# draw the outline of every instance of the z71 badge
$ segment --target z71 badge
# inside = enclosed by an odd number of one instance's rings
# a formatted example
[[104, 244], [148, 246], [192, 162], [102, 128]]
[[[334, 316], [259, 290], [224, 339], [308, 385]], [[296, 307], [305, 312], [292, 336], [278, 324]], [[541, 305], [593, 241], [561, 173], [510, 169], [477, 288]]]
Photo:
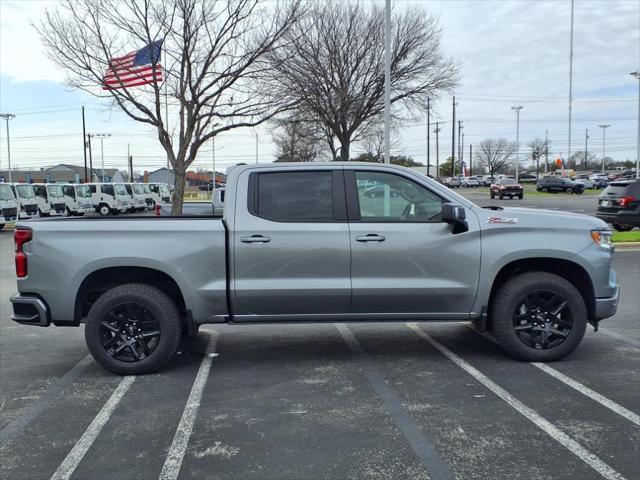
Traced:
[[517, 218], [494, 217], [489, 217], [487, 220], [488, 225], [489, 224], [515, 224], [517, 223], [519, 219]]

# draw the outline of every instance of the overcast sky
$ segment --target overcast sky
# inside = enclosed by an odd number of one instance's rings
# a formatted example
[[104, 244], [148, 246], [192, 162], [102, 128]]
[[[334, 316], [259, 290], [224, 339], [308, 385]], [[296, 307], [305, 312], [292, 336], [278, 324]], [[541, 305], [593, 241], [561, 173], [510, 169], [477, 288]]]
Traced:
[[[457, 90], [458, 118], [464, 121], [465, 149], [487, 137], [504, 137], [515, 140], [516, 122], [511, 106], [522, 105], [520, 129], [521, 152], [526, 150], [526, 143], [535, 137], [544, 137], [547, 129], [554, 156], [567, 153], [568, 119], [570, 0], [455, 0], [395, 1], [394, 8], [400, 9], [414, 2], [438, 18], [443, 32], [443, 51], [461, 64], [461, 85]], [[130, 120], [84, 93], [71, 91], [61, 83], [65, 75], [47, 58], [32, 24], [39, 21], [45, 6], [56, 6], [54, 1], [2, 1], [0, 5], [0, 111], [17, 114], [10, 124], [12, 163], [13, 168], [35, 168], [61, 163], [82, 164], [82, 129], [80, 107], [86, 106], [87, 132], [104, 132], [113, 134], [104, 144], [105, 166], [125, 168], [128, 144], [137, 170], [153, 170], [164, 165], [166, 157], [149, 128]], [[629, 73], [640, 69], [640, 0], [575, 0], [573, 139], [572, 151], [584, 150], [585, 128], [590, 131], [589, 150], [602, 151], [602, 131], [597, 124], [610, 124], [607, 134], [607, 154], [617, 160], [635, 159], [638, 106], [638, 82]], [[216, 163], [219, 171], [234, 163], [255, 161], [255, 130], [245, 129], [222, 134], [216, 139]], [[400, 130], [400, 140], [391, 153], [411, 155], [416, 161], [426, 163], [426, 118]], [[436, 105], [433, 121], [443, 121], [440, 137], [440, 160], [451, 152], [451, 95], [445, 94]], [[274, 152], [269, 127], [261, 127], [258, 132], [259, 161], [272, 161]], [[0, 147], [0, 169], [6, 168], [7, 159], [5, 130], [2, 124]], [[204, 148], [194, 166], [211, 168], [211, 149]], [[94, 169], [100, 165], [100, 144], [94, 146]], [[435, 139], [432, 134], [431, 158], [435, 162]], [[357, 155], [361, 149], [354, 147], [351, 155]]]

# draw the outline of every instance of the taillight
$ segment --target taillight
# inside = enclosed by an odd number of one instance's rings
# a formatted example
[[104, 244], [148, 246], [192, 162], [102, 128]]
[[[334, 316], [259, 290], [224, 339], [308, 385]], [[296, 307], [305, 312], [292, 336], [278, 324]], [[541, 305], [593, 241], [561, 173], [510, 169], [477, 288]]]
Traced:
[[15, 258], [16, 274], [18, 278], [22, 278], [26, 277], [28, 272], [27, 261], [27, 257], [23, 249], [24, 244], [32, 240], [32, 230], [29, 228], [19, 227], [14, 231], [15, 253]]
[[636, 197], [632, 196], [626, 196], [619, 200], [619, 205], [623, 207], [627, 206], [636, 201], [637, 201]]

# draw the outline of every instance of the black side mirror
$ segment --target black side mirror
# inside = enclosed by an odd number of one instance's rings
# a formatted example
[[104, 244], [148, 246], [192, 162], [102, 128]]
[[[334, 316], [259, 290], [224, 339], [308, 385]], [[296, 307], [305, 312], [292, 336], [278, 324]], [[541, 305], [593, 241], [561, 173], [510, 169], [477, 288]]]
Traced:
[[443, 221], [451, 225], [453, 234], [462, 233], [468, 231], [468, 225], [466, 221], [466, 215], [464, 207], [449, 203], [443, 203], [441, 209], [441, 217]]

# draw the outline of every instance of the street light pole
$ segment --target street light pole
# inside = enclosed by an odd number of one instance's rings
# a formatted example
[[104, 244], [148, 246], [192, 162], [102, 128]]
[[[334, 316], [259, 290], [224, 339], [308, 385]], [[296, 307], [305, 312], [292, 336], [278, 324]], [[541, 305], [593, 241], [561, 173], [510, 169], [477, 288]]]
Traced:
[[636, 169], [636, 179], [640, 179], [640, 71], [635, 71], [630, 74], [639, 80], [638, 85], [639, 85], [638, 92], [639, 97], [638, 102], [638, 108], [637, 131], [637, 146]]
[[570, 53], [569, 58], [570, 62], [569, 69], [569, 116], [568, 121], [569, 125], [568, 134], [568, 154], [567, 158], [570, 159], [571, 155], [572, 116], [572, 88], [573, 66], [573, 50], [574, 28], [574, 0], [571, 0], [571, 13], [570, 40]]
[[99, 133], [91, 135], [100, 139], [101, 151], [101, 182], [99, 183], [104, 183], [104, 153], [103, 142], [104, 138], [110, 137], [112, 135], [109, 133]]
[[611, 126], [608, 124], [600, 124], [599, 127], [602, 128], [603, 133], [602, 142], [602, 173], [604, 173], [605, 169], [605, 134], [606, 128], [608, 128]]
[[516, 183], [519, 182], [519, 162], [520, 164], [519, 155], [519, 122], [520, 110], [524, 107], [522, 106], [513, 106], [510, 108], [516, 112], [517, 122], [517, 130], [516, 135], [517, 133], [516, 146]]
[[588, 147], [589, 131], [590, 130], [586, 129], [585, 134], [585, 144], [584, 163], [584, 167], [586, 171], [588, 164]]
[[435, 127], [434, 132], [436, 135], [436, 172], [435, 179], [439, 179], [440, 175], [439, 174], [439, 134], [440, 130], [439, 126], [440, 122], [436, 122], [436, 129]]
[[259, 145], [258, 147], [259, 138], [259, 134], [257, 129], [256, 128], [255, 135], [256, 141], [255, 148], [255, 152], [256, 164], [260, 163], [259, 162], [259, 156], [258, 151]]
[[391, 65], [391, 6], [391, 0], [385, 0], [384, 37], [384, 139], [385, 143], [384, 150], [384, 161], [386, 164], [390, 164], [390, 87]]
[[9, 124], [9, 120], [15, 118], [15, 115], [10, 113], [4, 113], [0, 114], [0, 118], [4, 118], [6, 122], [7, 145], [8, 163], [8, 174], [9, 182], [12, 182], [11, 164], [10, 151], [10, 141]]

